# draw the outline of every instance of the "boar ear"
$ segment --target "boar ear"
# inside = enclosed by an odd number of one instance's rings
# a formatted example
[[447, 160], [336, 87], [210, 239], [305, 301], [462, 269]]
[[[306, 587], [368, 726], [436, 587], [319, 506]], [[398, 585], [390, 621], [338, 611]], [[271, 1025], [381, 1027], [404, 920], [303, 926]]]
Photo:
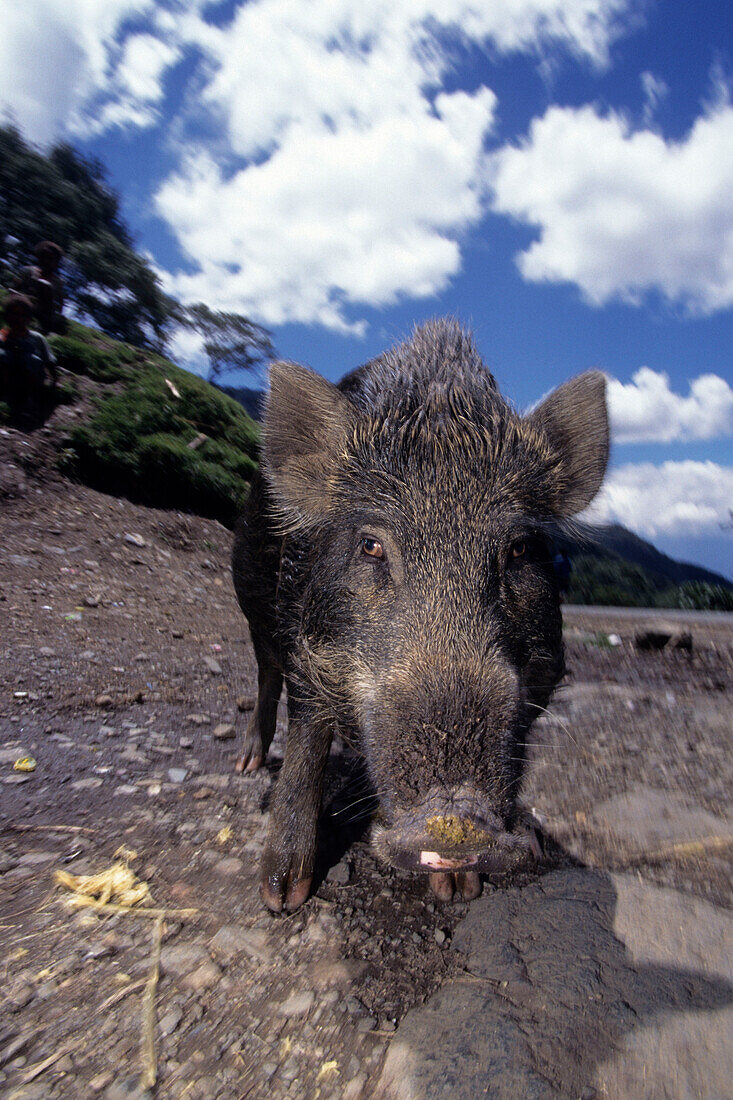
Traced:
[[551, 475], [550, 496], [553, 510], [557, 516], [572, 516], [587, 506], [601, 487], [609, 456], [609, 428], [605, 396], [606, 380], [600, 371], [589, 371], [565, 383], [549, 395], [528, 417], [529, 423], [546, 437], [554, 453], [554, 468]]
[[319, 519], [329, 510], [331, 487], [351, 424], [353, 408], [347, 398], [332, 384], [315, 372], [293, 363], [279, 362], [270, 367], [270, 388], [266, 403], [263, 447], [265, 476], [279, 506], [285, 514], [287, 526], [297, 527]]

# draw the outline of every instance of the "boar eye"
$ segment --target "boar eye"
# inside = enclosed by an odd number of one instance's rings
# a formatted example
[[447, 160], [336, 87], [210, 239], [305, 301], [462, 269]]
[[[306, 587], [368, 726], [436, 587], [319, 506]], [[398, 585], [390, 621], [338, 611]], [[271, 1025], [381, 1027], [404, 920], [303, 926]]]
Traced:
[[363, 555], [375, 560], [379, 560], [384, 559], [385, 555], [383, 547], [380, 541], [372, 537], [367, 536], [362, 538], [361, 543], [361, 550]]
[[522, 539], [514, 542], [511, 548], [510, 555], [511, 560], [515, 562], [520, 561], [527, 556], [527, 541]]

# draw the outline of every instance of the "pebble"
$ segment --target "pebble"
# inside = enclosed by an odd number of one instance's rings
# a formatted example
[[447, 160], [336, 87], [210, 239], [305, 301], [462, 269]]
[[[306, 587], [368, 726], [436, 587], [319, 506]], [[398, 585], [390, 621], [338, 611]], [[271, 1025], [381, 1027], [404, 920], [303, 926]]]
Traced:
[[194, 743], [192, 738], [186, 737], [181, 737], [179, 740], [179, 747], [184, 749], [188, 749], [192, 748]]
[[234, 725], [230, 723], [220, 723], [212, 730], [214, 738], [221, 740], [233, 739], [236, 733]]
[[226, 857], [218, 861], [214, 866], [214, 870], [223, 875], [232, 876], [239, 874], [243, 869], [244, 865], [243, 860], [237, 857]]
[[219, 965], [211, 959], [209, 959], [197, 968], [183, 977], [183, 984], [188, 988], [195, 992], [199, 992], [208, 988], [215, 984], [221, 976], [222, 971]]
[[102, 708], [107, 708], [113, 706], [113, 698], [108, 694], [103, 694], [95, 696], [95, 706]]
[[124, 537], [124, 542], [139, 548], [144, 548], [147, 544], [142, 535], [135, 533], [127, 533]]
[[446, 933], [441, 929], [436, 929], [434, 933], [434, 938], [437, 944], [442, 944], [446, 941]]
[[107, 1087], [113, 1081], [113, 1071], [107, 1070], [95, 1075], [88, 1083], [91, 1090], [96, 1093]]
[[193, 943], [183, 943], [163, 947], [161, 951], [160, 966], [162, 973], [178, 977], [190, 973], [209, 960], [209, 954], [202, 945]]
[[351, 874], [351, 870], [347, 862], [342, 860], [330, 869], [327, 875], [327, 881], [339, 885], [346, 885], [350, 880]]
[[100, 787], [103, 783], [102, 778], [91, 777], [82, 779], [71, 782], [71, 788], [74, 790], [81, 791], [93, 789]]
[[365, 1015], [367, 1010], [361, 1001], [357, 997], [350, 995], [345, 1000], [345, 1006], [348, 1013], [355, 1016], [361, 1016]]
[[210, 724], [211, 720], [208, 715], [200, 713], [192, 713], [187, 715], [185, 720], [197, 726]]
[[167, 773], [170, 781], [173, 783], [183, 783], [188, 773], [187, 769], [183, 768], [170, 768]]
[[211, 674], [217, 676], [222, 675], [222, 669], [220, 663], [208, 655], [203, 657], [203, 663]]
[[281, 1004], [277, 1010], [279, 1015], [287, 1017], [292, 1017], [306, 1015], [314, 1005], [315, 995], [311, 990], [306, 992], [294, 994]]
[[176, 1030], [180, 1023], [183, 1015], [181, 1008], [177, 1006], [173, 1006], [162, 1016], [159, 1022], [159, 1027], [160, 1033], [164, 1036], [169, 1036]]

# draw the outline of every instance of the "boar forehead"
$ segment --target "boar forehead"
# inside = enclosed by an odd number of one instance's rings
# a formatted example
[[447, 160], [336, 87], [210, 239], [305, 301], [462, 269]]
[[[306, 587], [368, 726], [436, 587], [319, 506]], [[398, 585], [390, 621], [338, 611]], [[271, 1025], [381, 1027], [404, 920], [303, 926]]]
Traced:
[[530, 421], [522, 419], [499, 393], [492, 374], [483, 363], [470, 337], [452, 323], [436, 322], [419, 329], [412, 340], [353, 372], [340, 385], [358, 411], [342, 460], [336, 487], [342, 508], [360, 504], [398, 504], [412, 518], [427, 506], [450, 495], [458, 507], [469, 500], [483, 511], [490, 507], [548, 518], [552, 515], [550, 491], [559, 456]]

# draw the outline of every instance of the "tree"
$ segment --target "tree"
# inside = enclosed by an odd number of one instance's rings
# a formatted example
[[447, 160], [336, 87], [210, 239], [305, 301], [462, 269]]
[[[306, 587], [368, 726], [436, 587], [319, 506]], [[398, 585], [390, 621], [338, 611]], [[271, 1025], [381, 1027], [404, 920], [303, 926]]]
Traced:
[[219, 383], [225, 374], [243, 370], [250, 370], [272, 358], [274, 351], [270, 332], [240, 314], [213, 310], [201, 302], [192, 306], [179, 308], [178, 317], [183, 325], [199, 333], [204, 340], [204, 349], [209, 360], [208, 381]]
[[29, 146], [14, 125], [0, 126], [0, 265], [6, 267], [2, 279], [8, 284], [23, 266], [33, 262], [35, 245], [46, 238], [59, 244], [65, 253], [63, 272], [67, 301], [109, 335], [137, 346], [163, 347], [174, 317], [176, 303], [164, 293], [157, 277], [147, 261], [135, 252], [131, 235], [121, 219], [118, 198], [106, 182], [103, 166], [97, 161], [85, 158], [67, 144], [55, 145], [47, 156]]

